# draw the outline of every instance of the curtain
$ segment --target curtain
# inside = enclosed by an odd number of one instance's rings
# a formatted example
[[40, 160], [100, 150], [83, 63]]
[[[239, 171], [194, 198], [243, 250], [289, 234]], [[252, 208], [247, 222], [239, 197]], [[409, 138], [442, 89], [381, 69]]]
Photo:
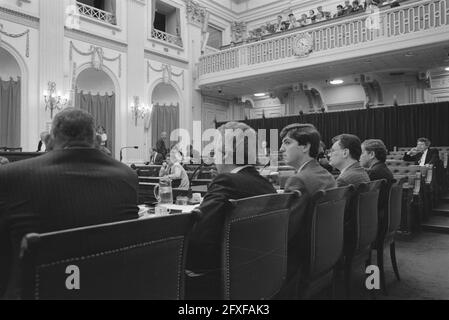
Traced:
[[[300, 116], [292, 116], [279, 118], [247, 120], [243, 122], [255, 129], [278, 129], [279, 133], [285, 126], [295, 123], [310, 123], [315, 125], [321, 133], [323, 142], [329, 147], [333, 137], [343, 133], [349, 133], [357, 135], [363, 141], [367, 139], [382, 139], [390, 151], [395, 147], [407, 147], [416, 145], [416, 140], [421, 137], [426, 137], [431, 140], [433, 146], [447, 146], [449, 142], [449, 102], [434, 103], [394, 107], [374, 108], [367, 110], [359, 110], [340, 112], [307, 114]], [[218, 127], [224, 123], [218, 123]]]
[[8, 81], [3, 81], [0, 77], [0, 147], [19, 148], [21, 139], [20, 134], [21, 104], [21, 79], [19, 78], [15, 82], [12, 78]]
[[[171, 134], [174, 130], [179, 129], [179, 105], [158, 105], [154, 105], [152, 120], [152, 146], [155, 147], [158, 139], [159, 139], [162, 132], [167, 132], [169, 140]], [[166, 147], [169, 148], [178, 141], [170, 141]]]
[[107, 148], [111, 150], [112, 154], [114, 154], [115, 144], [115, 94], [102, 96], [98, 93], [97, 95], [93, 95], [90, 93], [87, 94], [82, 92], [76, 92], [75, 107], [86, 111], [90, 113], [94, 118], [96, 123], [96, 127], [102, 126], [106, 129], [106, 133], [108, 137], [107, 144]]

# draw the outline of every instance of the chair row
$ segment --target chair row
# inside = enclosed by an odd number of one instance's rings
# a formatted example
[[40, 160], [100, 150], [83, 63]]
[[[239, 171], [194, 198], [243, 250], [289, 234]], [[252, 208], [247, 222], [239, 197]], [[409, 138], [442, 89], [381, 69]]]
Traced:
[[[357, 190], [352, 187], [321, 191], [311, 197], [294, 193], [263, 196], [231, 202], [231, 209], [225, 218], [222, 246], [222, 270], [221, 286], [223, 299], [246, 300], [297, 297], [307, 297], [315, 291], [335, 281], [337, 265], [344, 260], [348, 293], [352, 259], [361, 254], [365, 254], [368, 261], [373, 248], [383, 257], [383, 245], [391, 243], [393, 264], [395, 265], [394, 246], [394, 234], [399, 226], [401, 208], [402, 186], [397, 182], [389, 191], [388, 209], [378, 221], [378, 197], [383, 181], [362, 184]], [[164, 300], [184, 299], [185, 277], [185, 261], [190, 230], [203, 213], [195, 211], [191, 214], [177, 215], [89, 227], [40, 235], [32, 234], [25, 237], [22, 245], [19, 290], [23, 299], [141, 299]], [[300, 211], [304, 211], [304, 219], [297, 220]], [[294, 263], [296, 257], [300, 257], [299, 264]], [[299, 230], [307, 231], [297, 237]], [[306, 248], [302, 252], [293, 248]], [[383, 258], [378, 258], [378, 263], [383, 263]]]

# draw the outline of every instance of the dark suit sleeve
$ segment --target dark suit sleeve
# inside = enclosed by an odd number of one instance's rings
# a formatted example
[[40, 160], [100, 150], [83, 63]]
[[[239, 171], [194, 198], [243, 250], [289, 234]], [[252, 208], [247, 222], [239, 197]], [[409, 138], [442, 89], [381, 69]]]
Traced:
[[439, 155], [439, 151], [436, 149], [431, 149], [430, 153], [430, 157], [429, 164], [438, 165], [440, 160]]
[[0, 183], [0, 300], [3, 295], [6, 289], [8, 283], [11, 259], [11, 250], [10, 239], [8, 230], [7, 225], [7, 194], [5, 176], [0, 169], [0, 181], [3, 183]]
[[413, 156], [412, 156], [407, 153], [405, 153], [403, 160], [407, 162], [415, 162], [415, 163], [421, 159], [422, 155], [422, 153], [417, 154]]
[[304, 183], [301, 178], [300, 178], [297, 176], [291, 176], [287, 181], [285, 185], [285, 191], [296, 191], [298, 190], [304, 193], [306, 190]]
[[[209, 268], [210, 263], [215, 264], [219, 258], [221, 238], [225, 215], [230, 208], [229, 200], [233, 189], [232, 182], [224, 174], [216, 178], [209, 187], [209, 189], [200, 207], [202, 216], [192, 233], [190, 238], [188, 266], [190, 270], [196, 271]], [[205, 258], [205, 255], [214, 255], [214, 257], [210, 257]]]

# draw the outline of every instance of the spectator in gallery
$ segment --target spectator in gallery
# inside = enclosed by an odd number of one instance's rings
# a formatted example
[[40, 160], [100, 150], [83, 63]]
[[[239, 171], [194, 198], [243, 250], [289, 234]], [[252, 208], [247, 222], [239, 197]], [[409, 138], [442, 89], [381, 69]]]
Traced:
[[276, 33], [280, 32], [285, 31], [285, 24], [283, 23], [283, 19], [282, 15], [279, 15], [277, 18], [276, 27], [275, 33], [276, 31]]
[[336, 18], [344, 16], [345, 12], [342, 5], [338, 5], [337, 8], [337, 12], [334, 16], [334, 18]]
[[47, 131], [40, 133], [40, 140], [38, 144], [37, 152], [44, 152], [45, 150], [45, 145], [44, 140], [45, 142], [46, 137], [50, 135]]
[[300, 25], [296, 19], [296, 18], [292, 12], [290, 15], [289, 13], [289, 26], [288, 28], [289, 30], [299, 27]]
[[97, 129], [97, 133], [101, 138], [101, 146], [102, 146], [106, 147], [107, 145], [108, 135], [107, 137], [106, 129], [102, 126], [98, 126]]

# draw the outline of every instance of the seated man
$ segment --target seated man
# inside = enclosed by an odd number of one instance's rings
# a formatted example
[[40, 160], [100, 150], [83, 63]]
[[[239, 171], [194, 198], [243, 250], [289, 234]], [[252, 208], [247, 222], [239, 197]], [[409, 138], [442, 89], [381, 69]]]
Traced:
[[182, 159], [182, 155], [180, 153], [177, 149], [172, 149], [169, 156], [167, 156], [167, 161], [163, 163], [160, 172], [159, 176], [171, 180], [180, 180], [180, 185], [176, 188], [188, 191], [190, 184], [189, 178], [185, 170], [181, 164]]
[[348, 134], [343, 134], [332, 139], [334, 143], [331, 150], [330, 159], [330, 165], [339, 170], [340, 174], [337, 180], [338, 187], [352, 185], [356, 188], [362, 183], [370, 182], [370, 178], [364, 169], [360, 165], [359, 161], [362, 152], [360, 139], [357, 136]]
[[4, 165], [9, 164], [9, 160], [8, 159], [4, 157], [0, 157], [0, 166]]
[[[187, 281], [187, 298], [206, 299], [216, 299], [220, 298], [219, 286], [221, 273], [222, 242], [225, 215], [230, 211], [230, 199], [240, 199], [276, 193], [272, 185], [260, 175], [254, 166], [256, 162], [256, 144], [250, 145], [244, 135], [256, 134], [252, 128], [243, 123], [229, 122], [218, 129], [223, 138], [223, 145], [218, 146], [215, 155], [216, 166], [219, 174], [211, 183], [200, 208], [203, 215], [191, 235], [187, 261], [187, 269], [201, 276], [195, 277], [189, 277]], [[228, 133], [237, 131], [236, 135]], [[242, 150], [243, 154], [238, 153]], [[243, 151], [241, 148], [243, 143]]]
[[85, 111], [68, 108], [54, 116], [51, 133], [54, 146], [54, 150], [39, 157], [0, 167], [0, 296], [4, 293], [5, 285], [9, 282], [6, 298], [17, 298], [15, 290], [17, 286], [18, 258], [22, 238], [28, 233], [43, 233], [138, 218], [137, 196], [138, 178], [130, 168], [94, 148], [95, 130], [93, 117]]
[[164, 161], [163, 155], [159, 153], [158, 153], [156, 148], [152, 148], [152, 152], [151, 152], [149, 164], [154, 165], [162, 165], [162, 164]]
[[[293, 191], [298, 190], [310, 196], [314, 195], [317, 191], [329, 189], [336, 187], [336, 182], [332, 175], [318, 163], [316, 159], [319, 152], [321, 137], [319, 133], [313, 125], [307, 124], [294, 124], [288, 126], [281, 131], [282, 146], [280, 150], [286, 163], [296, 169], [296, 174], [288, 179], [285, 186], [285, 191]], [[289, 225], [289, 236], [288, 277], [290, 277], [298, 268], [306, 253], [306, 239], [304, 238], [307, 233], [303, 222], [306, 211], [306, 206], [302, 205], [301, 209], [296, 207], [291, 209]]]
[[439, 154], [438, 150], [430, 148], [431, 144], [430, 140], [426, 138], [419, 138], [417, 142], [417, 146], [410, 151], [405, 154], [403, 159], [404, 161], [413, 162], [417, 165], [424, 166], [428, 164], [438, 165], [439, 161], [440, 161]]
[[362, 154], [360, 160], [361, 165], [368, 170], [368, 174], [372, 182], [373, 181], [385, 179], [387, 181], [387, 185], [380, 190], [378, 209], [380, 220], [383, 216], [388, 204], [388, 195], [394, 178], [392, 173], [386, 165], [387, 149], [382, 140], [366, 140], [362, 145]]

